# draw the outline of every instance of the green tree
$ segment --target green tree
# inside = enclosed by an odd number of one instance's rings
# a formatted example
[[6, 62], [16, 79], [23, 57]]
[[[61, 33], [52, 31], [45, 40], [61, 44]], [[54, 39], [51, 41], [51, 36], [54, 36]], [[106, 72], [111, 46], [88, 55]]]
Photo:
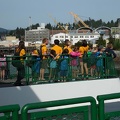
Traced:
[[79, 42], [75, 43], [75, 46], [80, 47], [82, 44], [82, 42], [78, 41]]
[[16, 30], [10, 30], [9, 33], [10, 36], [15, 36]]
[[103, 40], [103, 36], [101, 35], [99, 39], [99, 40], [96, 41], [96, 45], [97, 43], [99, 47], [101, 45], [106, 46], [106, 40]]
[[49, 22], [48, 24], [46, 24], [45, 28], [46, 28], [50, 30], [52, 30], [53, 27], [52, 26]]
[[120, 50], [120, 40], [119, 39], [115, 39], [113, 46], [114, 49], [116, 50]]
[[110, 43], [114, 44], [114, 40], [115, 40], [110, 34], [109, 41]]

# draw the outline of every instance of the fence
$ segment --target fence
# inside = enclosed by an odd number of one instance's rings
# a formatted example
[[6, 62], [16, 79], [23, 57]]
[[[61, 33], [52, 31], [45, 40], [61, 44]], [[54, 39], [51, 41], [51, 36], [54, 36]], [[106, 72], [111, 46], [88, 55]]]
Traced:
[[18, 120], [18, 113], [20, 109], [19, 105], [8, 105], [6, 106], [0, 106], [0, 120]]
[[[74, 119], [79, 120], [81, 117], [81, 120], [88, 120], [89, 115], [89, 111], [87, 106], [82, 107], [78, 105], [77, 107], [73, 106], [75, 107], [61, 109], [53, 110], [46, 110], [43, 112], [44, 111], [37, 113], [39, 112], [34, 113], [30, 113], [31, 119], [31, 120], [35, 119], [34, 120], [40, 119], [40, 120], [44, 119], [49, 120], [55, 119], [53, 120], [71, 119]], [[22, 119], [24, 120], [28, 120], [28, 111], [31, 110], [46, 108], [51, 107], [56, 107], [70, 105], [82, 103], [90, 102], [91, 106], [91, 120], [96, 120], [97, 116], [96, 118], [96, 102], [94, 98], [90, 97], [82, 97], [84, 98], [79, 98], [64, 100], [54, 101], [41, 103], [29, 104], [24, 106], [21, 113], [22, 113]]]
[[103, 95], [97, 96], [98, 104], [98, 110], [99, 120], [120, 120], [120, 111], [116, 111], [110, 112], [105, 113], [105, 101], [107, 100], [116, 99], [120, 98], [120, 93], [117, 93], [113, 94]]
[[[0, 113], [3, 113], [5, 114], [3, 115], [0, 114], [0, 120], [38, 120], [38, 119], [41, 120], [120, 120], [120, 110], [118, 111], [109, 112], [105, 112], [105, 100], [117, 99], [120, 98], [120, 93], [115, 93], [111, 94], [101, 95], [97, 96], [98, 104], [97, 106], [95, 98], [88, 96], [89, 97], [76, 98], [61, 100], [44, 102], [34, 103], [27, 104], [21, 108], [21, 118], [18, 114], [18, 113], [20, 109], [19, 105], [15, 105], [1, 106], [0, 109]], [[87, 103], [86, 105], [81, 103]], [[89, 103], [91, 104], [88, 104]], [[13, 114], [10, 114], [11, 113]]]
[[[34, 56], [26, 56], [26, 59], [24, 60], [25, 70], [25, 78], [26, 84], [46, 83], [52, 82], [52, 83], [60, 81], [61, 82], [77, 81], [85, 79], [84, 80], [90, 79], [88, 80], [94, 79], [113, 78], [118, 77], [115, 67], [115, 66], [114, 62], [112, 58], [103, 56], [104, 57], [91, 58], [87, 58], [87, 64], [89, 73], [88, 75], [84, 72], [83, 76], [81, 73], [80, 62], [79, 58], [74, 58], [70, 57], [70, 56], [66, 58], [62, 57], [56, 60], [51, 59], [48, 55], [46, 61], [45, 77], [45, 80], [40, 80], [39, 75], [40, 77], [40, 72], [41, 60], [37, 58]], [[6, 75], [7, 79], [14, 79], [17, 75], [17, 69], [10, 63], [14, 60], [10, 59], [12, 58], [12, 56], [8, 56], [7, 59], [7, 68]], [[17, 59], [16, 62], [18, 61]]]

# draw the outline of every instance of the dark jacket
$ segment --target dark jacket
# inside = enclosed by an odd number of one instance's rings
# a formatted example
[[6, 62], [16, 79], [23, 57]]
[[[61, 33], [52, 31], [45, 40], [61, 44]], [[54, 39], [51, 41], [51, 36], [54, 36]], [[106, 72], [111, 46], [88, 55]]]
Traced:
[[113, 59], [116, 58], [117, 55], [116, 54], [113, 50], [114, 49], [106, 48], [104, 52], [105, 52], [108, 57], [112, 57]]

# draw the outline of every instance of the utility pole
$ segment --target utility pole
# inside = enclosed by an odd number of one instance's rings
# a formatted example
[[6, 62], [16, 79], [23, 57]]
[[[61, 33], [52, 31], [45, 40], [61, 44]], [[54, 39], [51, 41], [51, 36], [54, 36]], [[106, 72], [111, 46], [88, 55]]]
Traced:
[[29, 30], [31, 30], [31, 24], [32, 26], [31, 21], [31, 16], [29, 16]]
[[120, 40], [120, 18], [118, 18], [118, 28], [119, 38], [119, 42]]

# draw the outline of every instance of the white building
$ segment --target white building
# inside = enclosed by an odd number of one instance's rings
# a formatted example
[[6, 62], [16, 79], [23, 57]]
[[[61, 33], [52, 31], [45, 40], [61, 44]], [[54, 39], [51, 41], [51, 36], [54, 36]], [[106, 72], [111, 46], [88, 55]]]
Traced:
[[120, 34], [115, 34], [114, 33], [113, 38], [118, 39], [120, 39]]
[[113, 38], [118, 39], [120, 39], [120, 22], [118, 26], [119, 27], [111, 27], [111, 33], [113, 37]]
[[69, 39], [72, 43], [73, 45], [78, 42], [84, 40], [91, 41], [89, 42], [95, 43], [95, 41], [99, 39], [100, 35], [99, 33], [69, 33], [67, 34], [63, 33], [59, 33], [57, 34], [53, 34], [55, 35], [51, 36], [51, 44], [54, 44], [54, 40], [57, 39], [61, 42], [64, 42], [66, 40], [64, 39]]
[[49, 38], [49, 29], [47, 29], [45, 28], [45, 24], [43, 23], [42, 22], [41, 27], [36, 28], [38, 29], [26, 30], [25, 33], [25, 41], [32, 41], [30, 42], [42, 41], [43, 38]]

